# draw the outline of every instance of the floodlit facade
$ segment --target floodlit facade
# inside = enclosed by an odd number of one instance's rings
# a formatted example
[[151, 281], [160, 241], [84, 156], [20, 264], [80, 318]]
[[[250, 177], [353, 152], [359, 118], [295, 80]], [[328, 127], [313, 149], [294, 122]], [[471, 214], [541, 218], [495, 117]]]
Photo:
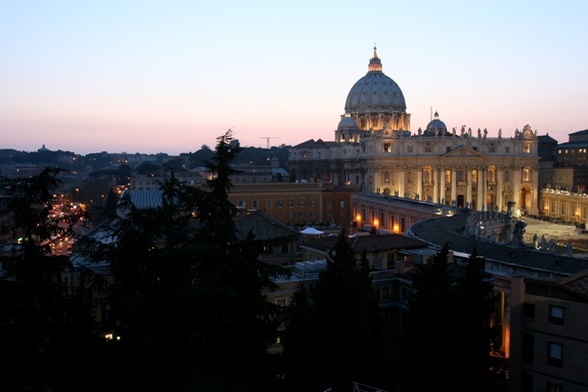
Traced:
[[508, 135], [499, 130], [491, 136], [487, 129], [473, 131], [465, 126], [449, 130], [436, 112], [424, 130], [420, 128], [414, 133], [410, 131], [410, 114], [406, 112], [406, 103], [402, 91], [396, 82], [382, 72], [382, 64], [375, 49], [368, 65], [368, 72], [353, 85], [345, 102], [345, 113], [341, 116], [333, 141], [309, 140], [291, 148], [289, 152], [288, 170], [292, 178], [299, 180], [325, 179], [337, 185], [351, 185], [365, 191], [392, 195], [457, 207], [465, 207], [477, 210], [507, 211], [509, 201], [516, 203], [516, 208], [525, 213], [537, 214], [539, 157], [537, 131], [533, 131], [529, 125]]

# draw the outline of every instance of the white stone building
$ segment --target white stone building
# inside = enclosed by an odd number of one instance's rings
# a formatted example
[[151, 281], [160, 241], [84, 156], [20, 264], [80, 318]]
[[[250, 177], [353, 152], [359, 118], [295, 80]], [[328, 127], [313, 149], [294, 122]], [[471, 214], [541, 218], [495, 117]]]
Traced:
[[353, 185], [364, 191], [381, 193], [458, 207], [466, 207], [478, 210], [507, 211], [509, 202], [515, 202], [515, 208], [530, 214], [537, 214], [539, 157], [537, 132], [527, 125], [520, 132], [517, 128], [509, 137], [500, 130], [492, 137], [487, 129], [474, 131], [465, 127], [448, 129], [437, 113], [423, 131], [411, 132], [410, 118], [402, 91], [396, 82], [382, 72], [382, 65], [375, 48], [368, 66], [368, 72], [352, 86], [345, 103], [345, 109], [334, 135], [334, 141], [309, 140], [290, 148], [288, 170], [294, 180], [325, 179], [337, 185]]

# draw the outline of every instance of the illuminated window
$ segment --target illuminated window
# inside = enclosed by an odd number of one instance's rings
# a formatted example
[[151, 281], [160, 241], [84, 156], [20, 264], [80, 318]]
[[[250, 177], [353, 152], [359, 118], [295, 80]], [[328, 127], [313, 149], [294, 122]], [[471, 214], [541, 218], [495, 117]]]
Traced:
[[428, 184], [432, 183], [432, 169], [428, 167], [424, 169], [423, 176], [423, 181]]
[[530, 168], [524, 168], [523, 171], [523, 182], [530, 182], [531, 178], [531, 172]]
[[495, 167], [490, 167], [488, 173], [488, 181], [493, 183], [496, 182], [496, 171]]

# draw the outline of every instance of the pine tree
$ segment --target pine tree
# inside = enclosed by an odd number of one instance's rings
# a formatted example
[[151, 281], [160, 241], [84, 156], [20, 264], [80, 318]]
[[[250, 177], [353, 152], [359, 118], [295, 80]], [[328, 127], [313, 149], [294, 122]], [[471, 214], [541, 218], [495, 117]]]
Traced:
[[[353, 381], [376, 385], [380, 382], [378, 370], [381, 359], [377, 346], [380, 342], [378, 308], [367, 261], [364, 254], [358, 261], [343, 229], [336, 244], [327, 261], [327, 267], [321, 274], [311, 293], [312, 302], [303, 302], [303, 308], [300, 304], [301, 293], [297, 295], [298, 302], [292, 306], [291, 314], [299, 318], [298, 322], [294, 324], [295, 319], [289, 319], [284, 345], [284, 355], [292, 362], [285, 362], [295, 370], [305, 365], [316, 378], [314, 388], [331, 389], [335, 391], [351, 391]], [[311, 360], [309, 364], [291, 363], [304, 358]], [[306, 318], [299, 315], [302, 311], [310, 312]], [[304, 322], [313, 322], [305, 326]], [[300, 370], [293, 373], [300, 375]], [[298, 332], [292, 330], [294, 326]], [[314, 372], [310, 369], [319, 370]]]
[[456, 334], [456, 338], [454, 348], [455, 356], [458, 360], [459, 367], [468, 377], [461, 378], [459, 381], [463, 382], [463, 388], [480, 391], [492, 391], [492, 386], [489, 370], [490, 366], [490, 352], [492, 341], [497, 335], [497, 331], [490, 326], [490, 317], [494, 310], [496, 299], [493, 293], [493, 285], [489, 275], [485, 271], [485, 262], [483, 257], [479, 256], [476, 248], [474, 248], [465, 266], [464, 276], [459, 279], [455, 288], [457, 307], [454, 321]]
[[72, 369], [68, 358], [79, 358], [78, 348], [83, 343], [92, 339], [92, 326], [89, 302], [85, 292], [72, 290], [68, 282], [72, 267], [67, 256], [52, 253], [51, 243], [74, 235], [73, 227], [83, 216], [64, 209], [64, 217], [52, 217], [53, 201], [52, 191], [61, 184], [57, 176], [65, 170], [54, 168], [47, 168], [38, 175], [29, 178], [3, 179], [2, 184], [8, 198], [14, 221], [13, 232], [20, 242], [12, 244], [12, 249], [1, 255], [0, 262], [4, 278], [0, 282], [0, 346], [3, 350], [0, 365], [0, 390], [39, 390], [60, 384]]
[[228, 198], [231, 187], [230, 176], [234, 172], [230, 165], [240, 148], [231, 144], [231, 133], [227, 133], [219, 139], [215, 155], [207, 165], [214, 178], [208, 182], [208, 191], [181, 184], [173, 174], [161, 184], [162, 207], [139, 211], [129, 200], [121, 199], [119, 210], [121, 216], [112, 227], [110, 235], [114, 242], [99, 244], [89, 242], [86, 248], [94, 258], [107, 260], [111, 266], [112, 284], [109, 288], [111, 326], [121, 338], [112, 351], [118, 370], [113, 376], [128, 381], [128, 388], [209, 388], [221, 390], [268, 390], [272, 375], [266, 372], [265, 350], [275, 339], [279, 323], [277, 307], [267, 302], [263, 292], [272, 289], [271, 268], [258, 260], [259, 251], [252, 237], [239, 241], [233, 220], [236, 210]]
[[410, 297], [402, 362], [403, 386], [408, 390], [424, 390], [432, 385], [431, 379], [437, 387], [453, 388], [461, 390], [491, 391], [492, 387], [489, 377], [489, 365], [491, 342], [495, 332], [489, 325], [490, 320], [494, 307], [493, 286], [484, 270], [484, 261], [474, 248], [461, 276], [449, 265], [449, 247], [447, 243], [427, 264], [417, 266], [413, 278], [414, 294]]
[[402, 383], [407, 390], [425, 390], [430, 387], [432, 382], [439, 387], [451, 385], [450, 380], [455, 377], [451, 353], [452, 349], [453, 324], [452, 320], [455, 308], [451, 276], [448, 263], [449, 247], [446, 243], [440, 251], [427, 262], [416, 266], [412, 281], [414, 292], [409, 299], [409, 306], [403, 343], [402, 374]]

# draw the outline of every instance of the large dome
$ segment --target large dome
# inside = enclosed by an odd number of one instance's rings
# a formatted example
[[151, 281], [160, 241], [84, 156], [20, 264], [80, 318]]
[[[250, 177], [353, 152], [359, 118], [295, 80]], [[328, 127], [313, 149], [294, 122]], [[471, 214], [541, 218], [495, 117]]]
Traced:
[[345, 107], [345, 112], [352, 115], [354, 114], [406, 112], [406, 105], [403, 93], [396, 82], [382, 72], [382, 65], [374, 47], [373, 55], [368, 66], [368, 73], [354, 84], [347, 97]]

